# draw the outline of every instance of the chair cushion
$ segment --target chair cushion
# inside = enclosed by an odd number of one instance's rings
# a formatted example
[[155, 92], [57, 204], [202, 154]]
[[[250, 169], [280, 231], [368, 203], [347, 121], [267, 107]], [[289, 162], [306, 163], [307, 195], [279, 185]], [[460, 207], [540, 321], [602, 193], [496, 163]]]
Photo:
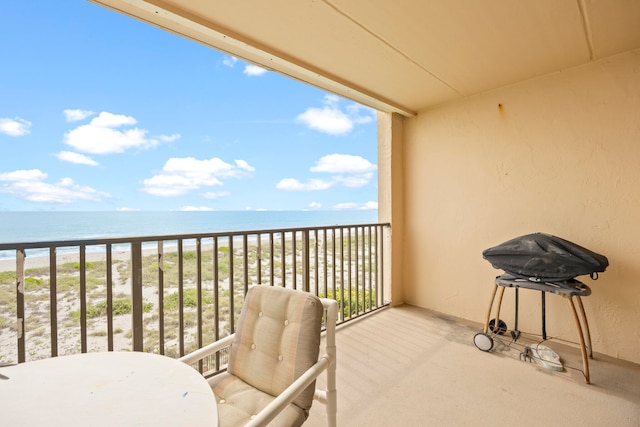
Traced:
[[[277, 396], [318, 360], [323, 309], [321, 301], [313, 294], [279, 287], [262, 285], [251, 287], [246, 295], [235, 338], [231, 345], [228, 372], [261, 391], [273, 396]], [[294, 403], [304, 410], [308, 410], [312, 403], [316, 383], [312, 383], [306, 390], [297, 397]]]
[[[247, 384], [240, 379], [227, 373], [214, 376], [208, 380], [216, 396], [218, 414], [221, 427], [230, 427], [243, 426], [257, 413], [271, 402], [275, 397], [265, 393]], [[307, 418], [308, 412], [291, 403], [270, 422], [268, 427], [285, 426], [301, 426]]]

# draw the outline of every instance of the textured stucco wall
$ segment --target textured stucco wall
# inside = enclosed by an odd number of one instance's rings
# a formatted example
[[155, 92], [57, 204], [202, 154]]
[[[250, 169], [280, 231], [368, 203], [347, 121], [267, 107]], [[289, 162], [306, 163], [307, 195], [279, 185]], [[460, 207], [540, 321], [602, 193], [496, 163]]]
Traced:
[[[560, 236], [607, 256], [611, 267], [596, 281], [582, 277], [594, 292], [584, 300], [591, 328], [594, 351], [640, 363], [640, 50], [479, 95], [420, 113], [404, 122], [404, 235], [403, 294], [405, 302], [481, 322], [486, 311], [494, 276], [500, 272], [481, 257], [482, 250], [519, 235], [540, 231]], [[557, 296], [547, 296], [547, 321], [549, 334], [577, 341], [576, 331], [567, 303]], [[538, 292], [523, 291], [521, 301], [520, 329], [540, 332], [540, 305]], [[512, 317], [513, 297], [507, 292], [503, 309]]]
[[[377, 121], [378, 131], [378, 201], [379, 205], [378, 214], [379, 222], [394, 224], [388, 232], [384, 244], [385, 250], [383, 254], [384, 260], [383, 270], [385, 275], [383, 283], [402, 283], [403, 271], [403, 239], [404, 235], [403, 218], [404, 201], [403, 162], [403, 118], [397, 114], [378, 113]], [[384, 291], [384, 301], [390, 301], [392, 305], [402, 304], [404, 299], [402, 286], [385, 286]]]

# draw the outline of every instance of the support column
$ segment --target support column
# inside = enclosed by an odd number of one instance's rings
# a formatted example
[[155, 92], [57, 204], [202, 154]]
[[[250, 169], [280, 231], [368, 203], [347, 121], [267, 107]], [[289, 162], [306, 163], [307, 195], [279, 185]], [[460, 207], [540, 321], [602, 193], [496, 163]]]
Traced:
[[392, 306], [404, 303], [403, 280], [403, 264], [404, 205], [403, 148], [403, 117], [396, 113], [388, 113], [378, 112], [377, 118], [378, 132], [378, 220], [382, 223], [388, 222], [392, 225], [389, 233], [384, 236], [385, 242], [384, 266], [385, 301], [390, 301]]

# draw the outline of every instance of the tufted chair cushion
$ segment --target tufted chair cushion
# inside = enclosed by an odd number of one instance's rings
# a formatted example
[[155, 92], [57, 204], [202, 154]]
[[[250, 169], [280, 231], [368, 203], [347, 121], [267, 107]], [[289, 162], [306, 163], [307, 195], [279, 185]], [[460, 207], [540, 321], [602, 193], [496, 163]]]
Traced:
[[[247, 384], [239, 378], [228, 373], [223, 373], [209, 379], [209, 383], [213, 390], [217, 401], [217, 408], [221, 427], [241, 427], [251, 420], [254, 415], [276, 398]], [[269, 423], [267, 427], [288, 427], [301, 426], [308, 416], [308, 412], [294, 404], [290, 404]]]

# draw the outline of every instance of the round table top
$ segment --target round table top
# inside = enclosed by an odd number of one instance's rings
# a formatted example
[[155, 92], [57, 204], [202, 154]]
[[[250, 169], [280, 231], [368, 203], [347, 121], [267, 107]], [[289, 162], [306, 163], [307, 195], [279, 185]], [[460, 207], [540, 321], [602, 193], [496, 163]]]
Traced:
[[125, 426], [218, 426], [218, 419], [215, 397], [206, 380], [193, 368], [175, 359], [150, 353], [134, 352], [99, 352], [56, 357], [0, 368], [0, 400], [1, 404], [0, 417], [1, 425], [12, 426], [52, 425]]

